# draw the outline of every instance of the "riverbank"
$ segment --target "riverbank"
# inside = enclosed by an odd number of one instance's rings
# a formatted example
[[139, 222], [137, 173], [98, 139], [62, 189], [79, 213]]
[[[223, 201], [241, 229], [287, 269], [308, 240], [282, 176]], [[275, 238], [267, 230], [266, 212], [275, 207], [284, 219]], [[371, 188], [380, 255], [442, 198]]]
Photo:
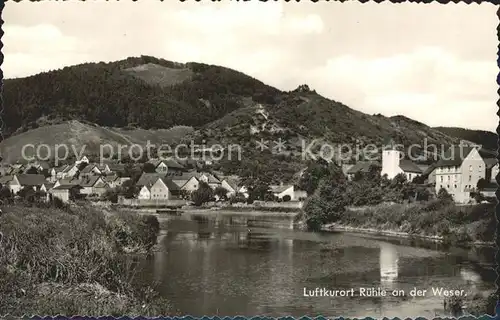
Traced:
[[277, 210], [280, 208], [259, 208], [237, 207], [213, 207], [209, 208], [197, 207], [186, 207], [182, 209], [182, 214], [196, 214], [225, 215], [260, 216], [285, 217], [293, 217], [297, 216], [301, 212], [298, 210]]
[[159, 223], [155, 217], [138, 215], [95, 208], [91, 206], [72, 206], [54, 203], [28, 207], [19, 205], [2, 206], [3, 213], [0, 217], [0, 231], [3, 235], [0, 245], [0, 314], [9, 314], [13, 316], [56, 314], [71, 316], [78, 314], [90, 316], [108, 315], [117, 316], [127, 315], [134, 316], [145, 315], [172, 314], [172, 308], [169, 302], [159, 297], [152, 288], [135, 287], [132, 283], [136, 264], [149, 252], [156, 242], [156, 236], [159, 231]]
[[496, 227], [495, 204], [481, 204], [469, 206], [457, 206], [452, 203], [441, 203], [437, 201], [432, 201], [427, 203], [407, 204], [393, 204], [389, 205], [383, 204], [361, 209], [352, 210], [348, 209], [341, 215], [339, 220], [333, 223], [324, 224], [321, 229], [327, 231], [340, 231], [373, 234], [403, 238], [417, 238], [461, 247], [476, 246], [493, 246]]

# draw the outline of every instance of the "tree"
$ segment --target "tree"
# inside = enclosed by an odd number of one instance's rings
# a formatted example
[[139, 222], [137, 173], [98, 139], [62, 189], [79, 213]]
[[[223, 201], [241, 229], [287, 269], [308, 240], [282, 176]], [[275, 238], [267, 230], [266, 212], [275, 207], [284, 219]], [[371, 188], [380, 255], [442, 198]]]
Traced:
[[246, 200], [245, 196], [241, 193], [236, 193], [232, 196], [231, 196], [229, 200], [231, 204], [236, 203], [242, 203], [246, 202]]
[[478, 190], [482, 190], [488, 186], [488, 181], [487, 183], [486, 179], [482, 178], [480, 179], [479, 179], [476, 186]]
[[152, 163], [146, 162], [145, 164], [144, 162], [143, 168], [143, 172], [148, 173], [154, 173], [156, 172], [156, 168]]
[[106, 191], [103, 195], [103, 199], [104, 199], [113, 203], [117, 203], [118, 201], [119, 190], [117, 188], [107, 189]]
[[321, 180], [329, 177], [336, 180], [344, 177], [340, 168], [334, 163], [328, 164], [324, 159], [320, 159], [316, 161], [311, 163], [310, 163], [302, 175], [298, 184], [299, 189], [306, 191], [308, 195], [312, 195], [319, 185]]
[[449, 194], [447, 190], [443, 188], [441, 188], [438, 192], [437, 197], [439, 200], [445, 202], [449, 202], [453, 201], [453, 196]]
[[69, 199], [73, 201], [74, 201], [80, 198], [81, 197], [80, 192], [80, 190], [76, 187], [74, 187], [69, 189]]
[[195, 206], [200, 206], [203, 204], [212, 200], [214, 195], [212, 188], [206, 183], [204, 182], [200, 182], [198, 189], [192, 192], [191, 195], [191, 199], [194, 203]]
[[223, 199], [225, 200], [227, 199], [227, 195], [228, 191], [224, 188], [221, 186], [217, 186], [214, 191], [214, 195], [216, 195], [219, 199]]
[[283, 197], [283, 201], [286, 202], [291, 201], [291, 196], [290, 195], [286, 195], [284, 196]]
[[326, 223], [338, 221], [342, 216], [345, 211], [345, 207], [347, 203], [345, 195], [346, 191], [346, 183], [332, 184], [324, 180], [323, 180], [314, 195], [307, 200], [304, 206], [304, 211], [306, 218], [306, 223], [309, 229], [314, 230], [318, 230], [322, 225]]
[[417, 184], [424, 184], [427, 178], [428, 177], [423, 175], [419, 175], [414, 178], [413, 177], [412, 183]]
[[121, 186], [118, 193], [128, 199], [135, 198], [138, 194], [140, 190], [139, 189], [132, 180], [133, 179], [129, 179], [124, 182]]

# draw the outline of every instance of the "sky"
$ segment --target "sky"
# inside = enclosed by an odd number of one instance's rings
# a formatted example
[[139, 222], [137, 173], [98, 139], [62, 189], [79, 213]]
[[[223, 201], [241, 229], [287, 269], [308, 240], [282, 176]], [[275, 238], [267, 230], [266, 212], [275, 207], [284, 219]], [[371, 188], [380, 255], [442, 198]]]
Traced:
[[341, 102], [354, 109], [370, 114], [403, 115], [432, 126], [455, 126], [473, 129], [495, 131], [498, 124], [497, 111], [497, 24], [496, 7], [492, 4], [414, 4], [339, 2], [262, 2], [254, 0], [247, 2], [223, 1], [219, 3], [210, 2], [141, 0], [136, 2], [128, 1], [6, 2], [2, 17], [4, 21], [3, 52], [5, 57], [2, 67], [5, 78], [23, 77], [80, 63], [118, 60], [133, 56], [148, 55], [179, 62], [193, 61], [224, 66], [243, 72], [282, 90], [292, 90], [305, 83], [325, 97]]

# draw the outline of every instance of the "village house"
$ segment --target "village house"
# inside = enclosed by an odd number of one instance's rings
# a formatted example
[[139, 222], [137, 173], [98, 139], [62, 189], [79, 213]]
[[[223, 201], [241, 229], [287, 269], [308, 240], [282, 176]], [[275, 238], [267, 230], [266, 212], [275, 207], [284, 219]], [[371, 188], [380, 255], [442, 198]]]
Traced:
[[116, 188], [122, 186], [124, 182], [131, 179], [130, 177], [120, 177], [116, 174], [113, 173], [113, 174], [105, 176], [103, 176], [103, 180], [108, 184], [110, 188]]
[[171, 176], [181, 174], [185, 171], [185, 168], [180, 164], [174, 160], [172, 159], [166, 159], [162, 160], [154, 159], [147, 162], [153, 164], [157, 173], [167, 174]]
[[436, 164], [436, 184], [435, 189], [437, 194], [442, 187], [454, 196], [455, 201], [459, 203], [466, 203], [470, 201], [470, 193], [475, 191], [477, 184], [480, 179], [485, 179], [486, 175], [486, 165], [482, 156], [480, 155], [478, 147], [462, 146], [457, 146], [449, 149]]
[[103, 173], [96, 164], [93, 164], [91, 163], [87, 165], [80, 171], [80, 175], [79, 176], [83, 178], [83, 177], [87, 177], [93, 175], [99, 175], [103, 174]]
[[221, 183], [221, 187], [227, 190], [227, 194], [226, 195], [227, 197], [231, 197], [235, 195], [238, 191], [239, 190], [238, 185], [238, 180], [237, 180], [234, 178], [227, 177], [227, 178], [222, 179]]
[[61, 178], [69, 178], [73, 177], [79, 172], [78, 165], [76, 164], [74, 165], [68, 166], [63, 170], [61, 174]]
[[54, 183], [53, 188], [55, 188], [62, 185], [65, 186], [79, 186], [81, 182], [81, 179], [77, 178], [65, 178], [63, 179], [59, 179]]
[[286, 196], [288, 195], [290, 198], [290, 200], [295, 200], [295, 196], [294, 187], [293, 185], [287, 185], [281, 184], [279, 185], [271, 185], [270, 188], [271, 191], [276, 198], [281, 199]]
[[40, 189], [46, 181], [44, 176], [39, 174], [16, 174], [8, 184], [8, 188], [16, 195], [21, 189], [25, 187], [29, 187], [36, 191], [41, 191]]
[[180, 188], [170, 179], [163, 175], [156, 173], [143, 173], [139, 179], [136, 185], [140, 187], [138, 198], [141, 199], [164, 200], [169, 200], [175, 197], [179, 197]]
[[59, 179], [63, 178], [63, 171], [69, 166], [65, 165], [64, 166], [54, 167], [49, 170], [51, 177], [49, 178], [51, 182], [54, 182]]
[[9, 173], [8, 174], [10, 175], [23, 174], [26, 169], [27, 169], [25, 164], [17, 163], [11, 165], [11, 169]]
[[198, 187], [199, 182], [198, 177], [199, 177], [199, 173], [195, 171], [190, 171], [188, 172], [183, 172], [183, 173], [179, 175], [171, 176], [170, 177], [175, 184], [181, 189], [185, 186], [184, 190], [189, 191], [193, 191], [197, 189]]
[[88, 176], [86, 177], [81, 179], [81, 181], [79, 184], [82, 188], [80, 192], [80, 193], [84, 195], [91, 196], [95, 195], [98, 196], [102, 196], [109, 188], [109, 187], [106, 182], [105, 182], [101, 176]]
[[484, 158], [484, 161], [486, 166], [486, 170], [485, 179], [488, 181], [495, 181], [497, 176], [499, 172], [499, 164], [497, 159], [495, 158]]
[[88, 163], [86, 164], [90, 163], [90, 162], [87, 156], [83, 155], [85, 156], [83, 156], [75, 161], [75, 165], [77, 166], [81, 164], [83, 162]]
[[150, 190], [148, 186], [144, 185], [140, 190], [138, 194], [138, 199], [145, 200], [147, 200], [151, 198], [151, 194]]
[[436, 181], [436, 174], [435, 176], [436, 170], [436, 164], [434, 163], [426, 167], [425, 169], [420, 166], [419, 166], [423, 171], [422, 175], [425, 177], [426, 177], [425, 183], [427, 184], [434, 185]]
[[29, 164], [30, 167], [34, 167], [35, 168], [39, 171], [48, 170], [50, 169], [50, 166], [48, 162], [44, 161], [35, 161]]
[[221, 181], [218, 179], [213, 175], [209, 173], [200, 173], [198, 177], [198, 180], [206, 183], [213, 189], [217, 188], [217, 187], [221, 186]]
[[410, 160], [402, 159], [403, 153], [397, 150], [382, 150], [382, 167], [381, 174], [382, 176], [387, 175], [387, 179], [393, 179], [396, 175], [401, 174], [405, 174], [407, 181], [412, 181], [415, 177], [423, 175], [423, 171], [417, 164]]
[[111, 172], [119, 175], [123, 175], [125, 172], [125, 165], [120, 163], [106, 163], [107, 166], [110, 171]]
[[57, 198], [64, 202], [68, 202], [70, 199], [70, 197], [72, 190], [76, 190], [73, 192], [78, 193], [81, 188], [79, 185], [60, 185], [56, 187], [54, 187], [49, 191], [52, 198]]
[[[193, 176], [183, 184], [181, 186], [180, 184], [173, 180], [174, 183], [177, 183], [175, 184], [181, 188], [179, 189], [185, 192], [190, 193], [198, 189], [200, 183], [197, 177]], [[176, 180], [179, 181], [183, 181], [181, 180]]]

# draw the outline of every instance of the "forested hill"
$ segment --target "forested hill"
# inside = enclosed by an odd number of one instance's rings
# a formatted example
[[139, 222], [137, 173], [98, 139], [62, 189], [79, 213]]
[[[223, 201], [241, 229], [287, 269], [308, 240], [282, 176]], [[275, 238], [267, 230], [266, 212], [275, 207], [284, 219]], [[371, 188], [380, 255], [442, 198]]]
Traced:
[[195, 63], [183, 64], [147, 56], [142, 56], [109, 63], [88, 63], [69, 67], [24, 78], [5, 80], [3, 89], [4, 109], [4, 136], [26, 131], [48, 123], [56, 123], [62, 120], [83, 120], [109, 127], [140, 127], [145, 129], [168, 128], [177, 125], [199, 127], [219, 118], [243, 106], [245, 98], [251, 97], [256, 102], [274, 102], [274, 97], [279, 96], [280, 91], [242, 73], [224, 67]]
[[475, 130], [453, 127], [437, 127], [433, 128], [448, 135], [453, 136], [482, 145], [485, 148], [491, 150], [497, 150], [498, 138], [497, 134], [489, 131]]

